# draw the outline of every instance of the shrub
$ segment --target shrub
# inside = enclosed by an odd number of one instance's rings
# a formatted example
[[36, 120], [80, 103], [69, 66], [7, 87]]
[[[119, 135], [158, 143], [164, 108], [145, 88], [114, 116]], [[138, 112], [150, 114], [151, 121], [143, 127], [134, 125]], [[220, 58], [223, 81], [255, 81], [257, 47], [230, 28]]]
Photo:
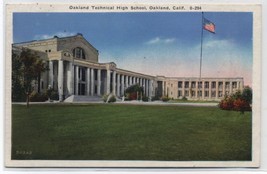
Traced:
[[245, 111], [251, 111], [251, 107], [250, 104], [252, 97], [252, 90], [251, 93], [247, 91], [243, 91], [241, 94], [241, 91], [237, 91], [237, 92], [231, 95], [232, 96], [226, 96], [223, 100], [222, 99], [218, 105], [219, 107], [220, 108], [224, 110], [230, 110], [241, 111], [243, 113]]
[[142, 101], [147, 102], [149, 101], [149, 98], [147, 96], [143, 96], [142, 99]]
[[[116, 102], [116, 98], [113, 94], [109, 99], [108, 103], [112, 102]], [[106, 102], [107, 102], [108, 96], [110, 95], [104, 95], [103, 97], [103, 101]]]
[[158, 100], [160, 100], [160, 97], [158, 96], [153, 96], [151, 100], [153, 101]]
[[182, 98], [182, 100], [187, 101], [187, 99], [184, 95]]
[[170, 100], [167, 96], [164, 96], [160, 99], [164, 102], [166, 102]]
[[43, 102], [48, 100], [48, 98], [46, 94], [42, 94], [38, 93], [35, 91], [33, 91], [30, 95], [30, 101], [33, 102]]
[[243, 112], [246, 111], [251, 111], [251, 108], [249, 103], [244, 99], [238, 98], [240, 99], [235, 100], [233, 103], [233, 108], [234, 110]]
[[54, 90], [51, 92], [51, 95], [50, 99], [53, 100], [59, 100], [59, 98], [58, 91]]
[[137, 84], [136, 84], [134, 85], [133, 85], [129, 87], [125, 90], [127, 100], [135, 100], [140, 99], [143, 92], [143, 87], [142, 87]]
[[129, 93], [129, 95], [128, 99], [131, 100], [137, 100], [137, 92], [132, 92], [134, 93]]
[[233, 110], [233, 104], [234, 100], [233, 97], [225, 97], [224, 99], [220, 101], [219, 106], [221, 109], [228, 110]]

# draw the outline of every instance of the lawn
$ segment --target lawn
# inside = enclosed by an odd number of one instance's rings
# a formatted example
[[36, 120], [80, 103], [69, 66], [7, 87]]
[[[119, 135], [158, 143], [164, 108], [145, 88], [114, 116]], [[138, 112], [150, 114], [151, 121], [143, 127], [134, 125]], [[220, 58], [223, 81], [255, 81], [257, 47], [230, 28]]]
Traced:
[[244, 115], [234, 111], [224, 111], [214, 107], [170, 106], [158, 106], [103, 104], [56, 104], [54, 105], [31, 105], [28, 109], [22, 105], [12, 105], [12, 159], [31, 159], [54, 160], [147, 160], [202, 161], [238, 160], [247, 161], [251, 161], [251, 142], [252, 134], [251, 121], [252, 113], [247, 111]]

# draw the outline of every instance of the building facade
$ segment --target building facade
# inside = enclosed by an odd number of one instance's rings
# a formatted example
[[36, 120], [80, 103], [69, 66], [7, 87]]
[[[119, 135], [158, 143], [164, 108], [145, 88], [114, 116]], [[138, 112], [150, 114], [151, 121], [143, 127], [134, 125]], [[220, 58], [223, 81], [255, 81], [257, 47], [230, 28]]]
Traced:
[[100, 96], [111, 93], [118, 97], [120, 97], [124, 95], [126, 89], [131, 85], [138, 84], [144, 88], [144, 95], [150, 98], [154, 96], [167, 96], [174, 99], [185, 97], [189, 99], [214, 100], [218, 100], [238, 90], [243, 90], [243, 78], [186, 78], [174, 77], [154, 76], [126, 70], [118, 68], [114, 62], [104, 63], [100, 63], [98, 58], [99, 54], [98, 50], [91, 45], [80, 33], [74, 36], [60, 38], [56, 36], [50, 39], [26, 42], [13, 44], [13, 49], [27, 48], [36, 52], [42, 60], [46, 62], [49, 68], [47, 72], [42, 73], [40, 83], [40, 92], [45, 92], [48, 88], [52, 88], [58, 91], [59, 95], [59, 100], [63, 101], [67, 98], [74, 95], [93, 96]]

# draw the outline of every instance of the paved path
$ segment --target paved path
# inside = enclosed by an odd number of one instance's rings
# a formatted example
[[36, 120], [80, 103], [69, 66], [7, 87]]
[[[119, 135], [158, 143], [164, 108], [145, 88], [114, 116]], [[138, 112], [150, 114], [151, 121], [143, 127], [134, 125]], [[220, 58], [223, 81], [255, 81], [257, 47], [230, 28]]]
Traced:
[[[172, 105], [183, 106], [191, 106], [208, 107], [217, 107], [218, 103], [173, 103], [169, 102], [155, 101], [151, 102], [135, 101], [118, 101], [114, 103], [111, 104], [131, 105], [167, 105], [174, 106]], [[55, 101], [56, 102], [30, 102], [30, 105], [39, 104], [65, 104], [67, 105], [72, 103], [67, 103]], [[73, 104], [108, 104], [101, 101], [97, 102], [93, 101], [95, 102], [73, 102]], [[26, 103], [24, 102], [14, 102], [11, 104], [17, 104], [26, 105]]]

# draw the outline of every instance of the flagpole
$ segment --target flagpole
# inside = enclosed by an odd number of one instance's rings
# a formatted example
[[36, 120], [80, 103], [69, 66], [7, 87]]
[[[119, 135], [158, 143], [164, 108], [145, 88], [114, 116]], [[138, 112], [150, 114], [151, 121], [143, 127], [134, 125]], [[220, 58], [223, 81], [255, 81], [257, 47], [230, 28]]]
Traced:
[[201, 74], [202, 76], [201, 72], [202, 74], [201, 70], [202, 72], [202, 52], [203, 38], [203, 25], [204, 15], [202, 11], [202, 19], [201, 30], [202, 28], [201, 33], [201, 44], [200, 59], [200, 66], [199, 79], [201, 79]]
[[[201, 30], [201, 43], [200, 58], [200, 65], [199, 74], [199, 78], [198, 87], [199, 91], [198, 94], [199, 92], [198, 96], [200, 97], [200, 83], [202, 72], [201, 73], [202, 69], [202, 52], [203, 38], [203, 25], [204, 15], [202, 11], [202, 15]], [[202, 86], [203, 88], [203, 83]]]

